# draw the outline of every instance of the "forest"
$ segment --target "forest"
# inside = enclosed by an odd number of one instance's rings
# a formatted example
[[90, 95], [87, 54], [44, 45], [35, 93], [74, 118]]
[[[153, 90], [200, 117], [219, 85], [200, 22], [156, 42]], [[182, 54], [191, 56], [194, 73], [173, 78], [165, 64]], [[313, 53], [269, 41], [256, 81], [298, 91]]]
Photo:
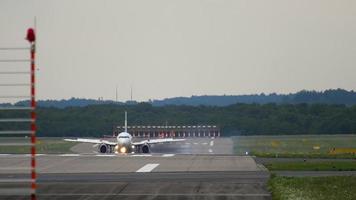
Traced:
[[[356, 104], [356, 92], [352, 90], [336, 89], [330, 89], [323, 91], [313, 91], [303, 90], [295, 93], [283, 94], [278, 94], [274, 93], [268, 94], [263, 93], [259, 94], [233, 95], [208, 95], [185, 97], [175, 97], [158, 100], [153, 99], [146, 102], [151, 104], [154, 106], [179, 105], [183, 105], [198, 106], [202, 105], [209, 106], [226, 106], [238, 103], [244, 103], [249, 104], [253, 103], [262, 104], [274, 103], [279, 104], [298, 104], [302, 103], [315, 104], [344, 104], [349, 106]], [[54, 100], [38, 100], [37, 105], [44, 107], [50, 107], [63, 108], [75, 106], [83, 107], [90, 105], [117, 104], [115, 105], [131, 105], [140, 103], [134, 100], [122, 102], [101, 99], [97, 100], [93, 99], [71, 98], [70, 99]], [[13, 104], [16, 106], [29, 105], [29, 101], [20, 101]], [[4, 106], [12, 104], [0, 104]]]
[[[217, 125], [221, 128], [223, 136], [242, 135], [283, 135], [306, 134], [347, 134], [356, 133], [356, 105], [352, 106], [323, 104], [277, 104], [273, 103], [267, 104], [244, 104], [240, 103], [222, 107], [220, 106], [198, 106], [174, 105], [155, 107], [148, 103], [141, 103], [133, 105], [117, 105], [113, 104], [105, 105], [93, 105], [82, 107], [53, 108], [38, 107], [37, 113], [38, 136], [44, 136], [48, 137], [57, 136], [92, 136], [99, 137], [105, 134], [111, 134], [115, 126], [124, 124], [124, 111], [128, 111], [128, 123], [132, 125], [177, 125]], [[8, 117], [13, 118], [26, 117], [22, 111], [1, 111], [0, 118]], [[10, 124], [2, 123], [0, 129], [5, 130], [13, 129]], [[28, 128], [28, 124], [19, 124], [14, 128], [19, 129]]]

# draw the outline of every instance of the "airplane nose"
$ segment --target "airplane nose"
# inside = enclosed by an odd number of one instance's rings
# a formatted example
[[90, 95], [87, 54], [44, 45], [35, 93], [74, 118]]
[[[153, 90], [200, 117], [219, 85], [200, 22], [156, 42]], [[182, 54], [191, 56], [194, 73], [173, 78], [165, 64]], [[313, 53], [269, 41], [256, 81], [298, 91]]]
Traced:
[[122, 145], [130, 143], [129, 142], [129, 140], [127, 139], [123, 139], [118, 141], [119, 145]]

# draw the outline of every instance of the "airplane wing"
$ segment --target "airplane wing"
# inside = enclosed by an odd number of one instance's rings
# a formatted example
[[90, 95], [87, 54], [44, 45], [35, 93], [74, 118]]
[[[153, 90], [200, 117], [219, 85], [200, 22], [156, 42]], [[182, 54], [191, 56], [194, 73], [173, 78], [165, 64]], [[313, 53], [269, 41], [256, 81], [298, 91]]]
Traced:
[[114, 146], [117, 145], [115, 142], [111, 142], [106, 140], [98, 139], [88, 139], [82, 138], [78, 138], [76, 139], [64, 139], [65, 141], [76, 142], [88, 143], [97, 144], [103, 144], [103, 143], [105, 144]]
[[154, 144], [165, 143], [176, 142], [185, 141], [185, 139], [177, 139], [169, 138], [165, 138], [163, 139], [157, 139], [145, 140], [138, 142], [133, 142], [132, 144], [136, 146], [146, 144]]

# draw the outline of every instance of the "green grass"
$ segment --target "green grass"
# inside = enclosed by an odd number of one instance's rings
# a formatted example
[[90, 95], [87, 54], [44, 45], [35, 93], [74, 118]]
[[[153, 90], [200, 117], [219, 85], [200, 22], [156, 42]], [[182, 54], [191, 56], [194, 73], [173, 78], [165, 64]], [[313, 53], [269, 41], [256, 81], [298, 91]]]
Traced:
[[267, 167], [270, 171], [277, 170], [282, 170], [303, 171], [355, 171], [356, 169], [356, 162], [354, 161], [323, 161], [319, 162], [277, 162], [269, 163], [265, 164], [266, 169]]
[[249, 152], [250, 155], [254, 155], [260, 157], [291, 157], [314, 158], [356, 158], [356, 154], [339, 154], [333, 155], [329, 153], [332, 148], [356, 148], [356, 135], [295, 135], [291, 136], [243, 136], [233, 137], [234, 145], [234, 153], [241, 155], [245, 154], [245, 152]]
[[251, 153], [249, 154], [257, 157], [274, 158], [339, 158], [352, 159], [356, 158], [356, 155], [352, 154], [339, 154], [333, 155], [335, 154], [321, 153], [316, 153], [312, 152], [308, 153], [297, 153], [293, 152], [287, 153], [289, 152], [282, 153], [256, 152], [249, 152]]
[[[69, 153], [73, 152], [69, 149], [77, 144], [76, 143], [64, 141], [62, 138], [37, 138], [36, 148], [36, 152], [39, 153]], [[5, 142], [6, 143], [18, 143], [23, 142], [30, 143], [30, 138], [0, 138], [0, 153], [6, 153], [23, 154], [27, 154], [31, 152], [29, 146], [6, 146]]]
[[349, 177], [345, 176], [335, 177], [307, 177], [299, 178], [273, 176], [269, 181], [268, 186], [274, 200], [326, 200], [324, 199], [333, 200], [347, 200], [356, 199], [356, 177]]

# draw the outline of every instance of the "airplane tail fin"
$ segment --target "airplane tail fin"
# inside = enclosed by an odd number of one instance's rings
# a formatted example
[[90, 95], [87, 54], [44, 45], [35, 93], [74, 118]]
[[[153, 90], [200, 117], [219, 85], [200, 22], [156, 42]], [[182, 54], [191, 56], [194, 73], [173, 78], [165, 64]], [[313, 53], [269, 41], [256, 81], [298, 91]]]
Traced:
[[125, 132], [127, 132], [127, 112], [125, 110]]

